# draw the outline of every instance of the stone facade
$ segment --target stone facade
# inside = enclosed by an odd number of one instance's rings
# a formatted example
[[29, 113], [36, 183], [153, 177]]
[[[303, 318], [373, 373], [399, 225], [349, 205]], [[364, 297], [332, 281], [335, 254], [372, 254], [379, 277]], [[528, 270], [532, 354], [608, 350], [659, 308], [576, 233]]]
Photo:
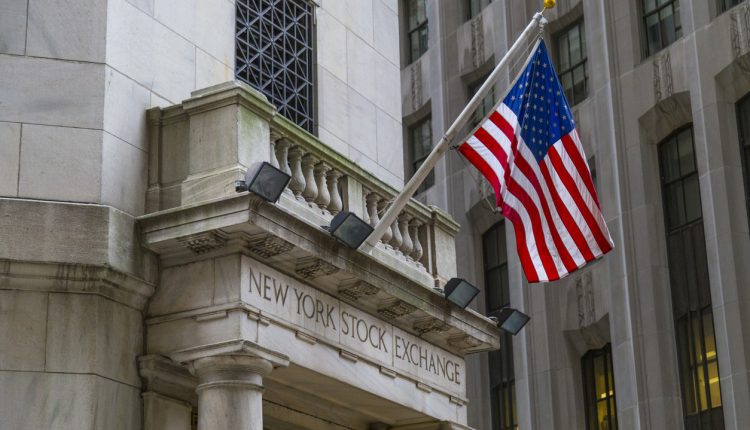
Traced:
[[[684, 428], [673, 324], [662, 202], [656, 144], [684, 125], [693, 124], [719, 361], [725, 429], [750, 428], [750, 380], [748, 376], [748, 306], [746, 289], [750, 243], [738, 139], [735, 103], [750, 91], [747, 69], [747, 2], [722, 13], [716, 1], [680, 0], [682, 37], [659, 53], [648, 57], [642, 53], [643, 26], [639, 1], [563, 1], [545, 14], [549, 21], [544, 36], [551, 42], [552, 36], [582, 16], [586, 27], [589, 85], [588, 98], [573, 108], [587, 156], [595, 159], [600, 203], [615, 243], [615, 250], [599, 263], [552, 285], [526, 285], [517, 256], [511, 229], [507, 229], [510, 260], [511, 305], [531, 315], [531, 322], [513, 341], [519, 429], [562, 429], [585, 428], [581, 364], [582, 355], [609, 342], [612, 346], [619, 429], [671, 429]], [[466, 2], [428, 1], [429, 49], [418, 61], [402, 65], [402, 104], [405, 126], [431, 114], [435, 142], [467, 103], [467, 87], [490, 70], [541, 5], [541, 1], [508, 2], [492, 1], [478, 16], [467, 20]], [[476, 172], [452, 153], [436, 167], [436, 185], [419, 198], [447, 209], [463, 227], [457, 238], [458, 274], [483, 286], [481, 235], [501, 217], [486, 209]], [[488, 362], [485, 354], [468, 358], [469, 426], [489, 430]], [[510, 78], [508, 74], [499, 80], [497, 94], [503, 94]], [[481, 294], [474, 309], [485, 309]]]
[[[367, 254], [348, 249], [323, 229], [340, 210], [352, 211], [373, 225], [403, 180], [397, 1], [381, 0], [316, 2], [316, 66], [319, 136], [310, 135], [279, 115], [260, 93], [234, 80], [235, 1], [109, 0], [46, 1], [0, 0], [0, 429], [206, 430], [215, 428], [270, 429], [468, 429], [465, 356], [498, 347], [498, 330], [482, 315], [450, 305], [434, 289], [456, 274], [455, 236], [459, 227], [445, 211], [412, 200], [378, 246]], [[235, 181], [263, 160], [282, 169], [293, 178], [277, 205], [235, 190]]]

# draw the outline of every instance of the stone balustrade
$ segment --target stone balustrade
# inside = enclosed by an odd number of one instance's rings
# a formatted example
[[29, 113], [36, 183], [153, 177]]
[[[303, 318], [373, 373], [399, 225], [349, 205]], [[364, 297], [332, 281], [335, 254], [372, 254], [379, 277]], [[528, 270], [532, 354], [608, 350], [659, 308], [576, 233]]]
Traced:
[[[290, 175], [291, 179], [279, 204], [315, 225], [327, 225], [336, 214], [342, 211], [353, 212], [374, 227], [398, 191], [280, 115], [259, 93], [241, 83], [229, 82], [224, 84], [197, 91], [181, 104], [166, 108], [155, 108], [150, 111], [151, 139], [147, 210], [151, 212], [189, 205], [235, 195], [234, 180], [244, 179], [245, 171], [256, 163], [267, 161]], [[424, 282], [441, 284], [456, 274], [454, 238], [459, 227], [449, 216], [436, 207], [428, 207], [412, 199], [386, 233], [374, 251], [374, 257], [400, 271], [413, 273]]]

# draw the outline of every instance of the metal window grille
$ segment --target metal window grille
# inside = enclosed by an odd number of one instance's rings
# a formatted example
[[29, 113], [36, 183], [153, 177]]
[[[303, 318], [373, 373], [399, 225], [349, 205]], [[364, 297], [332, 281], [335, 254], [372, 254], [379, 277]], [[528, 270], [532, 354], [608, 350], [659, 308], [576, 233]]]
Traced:
[[686, 428], [706, 430], [724, 429], [717, 351], [715, 339], [711, 298], [698, 176], [695, 157], [692, 130], [689, 126], [665, 139], [659, 146], [659, 159], [667, 237], [670, 283], [682, 395], [683, 409]]
[[746, 206], [749, 219], [750, 217], [750, 131], [750, 95], [743, 98], [737, 105], [737, 120], [742, 164], [744, 180], [746, 201]]
[[425, 6], [425, 0], [409, 0], [408, 3], [407, 15], [408, 19], [407, 35], [409, 43], [409, 50], [410, 54], [409, 61], [410, 63], [414, 61], [427, 51], [428, 47], [428, 23]]
[[[482, 102], [472, 116], [469, 122], [469, 126], [472, 128], [476, 127], [490, 112], [494, 106], [495, 102], [495, 89], [494, 85], [482, 100]], [[486, 75], [481, 78], [475, 83], [468, 88], [469, 98], [473, 97], [486, 80], [489, 75]]]
[[237, 79], [247, 83], [264, 94], [282, 115], [309, 132], [315, 133], [314, 50], [313, 26], [314, 22], [314, 5], [306, 0], [236, 0], [236, 58], [235, 75]]
[[[412, 126], [409, 130], [409, 136], [411, 163], [412, 170], [411, 175], [415, 173], [422, 164], [429, 154], [432, 148], [431, 118], [429, 117]], [[419, 194], [434, 185], [434, 171], [433, 169], [417, 190]]]
[[645, 43], [646, 55], [649, 56], [663, 49], [671, 44], [682, 35], [682, 31], [679, 0], [642, 0], [643, 12], [643, 17], [645, 28]]
[[558, 75], [567, 100], [572, 105], [579, 103], [587, 97], [588, 84], [587, 63], [585, 28], [583, 24], [583, 20], [580, 20], [561, 32], [556, 37], [557, 45], [558, 69]]
[[[500, 350], [489, 352], [491, 413], [493, 425], [492, 429], [507, 430], [518, 430], [518, 422], [516, 409], [515, 378], [513, 360], [512, 335], [508, 333], [502, 333], [500, 340], [501, 345]], [[510, 305], [509, 290], [508, 265], [505, 230], [505, 224], [501, 220], [482, 235], [483, 249], [486, 311], [489, 313]]]
[[607, 344], [604, 348], [589, 351], [582, 357], [582, 367], [585, 411], [586, 415], [586, 430], [598, 430], [602, 429], [617, 430], [617, 424], [615, 398], [615, 389], [613, 372], [611, 346]]

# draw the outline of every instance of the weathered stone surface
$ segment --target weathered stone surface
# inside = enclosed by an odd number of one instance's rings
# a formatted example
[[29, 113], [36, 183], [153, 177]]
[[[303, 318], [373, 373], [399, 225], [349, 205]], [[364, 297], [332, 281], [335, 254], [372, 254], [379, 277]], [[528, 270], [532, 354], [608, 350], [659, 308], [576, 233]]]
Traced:
[[18, 189], [18, 176], [21, 136], [21, 124], [13, 123], [0, 123], [0, 195], [7, 196], [16, 196]]
[[28, 0], [5, 0], [0, 6], [0, 26], [3, 30], [0, 36], [0, 53], [23, 55], [25, 51], [26, 37]]
[[107, 3], [96, 0], [81, 0], [73, 2], [64, 0], [52, 0], [43, 2], [29, 1], [27, 39], [27, 54], [33, 56], [92, 62], [103, 62], [105, 53], [105, 42], [107, 7]]
[[28, 371], [43, 371], [45, 364], [45, 350], [48, 295], [43, 293], [28, 292], [9, 290], [0, 290], [0, 345], [5, 345], [0, 350], [0, 370]]
[[103, 138], [101, 160], [102, 177], [101, 182], [101, 202], [117, 208], [129, 214], [136, 216], [144, 213], [147, 175], [147, 156], [146, 152], [108, 133], [104, 133]]
[[146, 150], [148, 146], [146, 131], [146, 117], [145, 110], [152, 106], [151, 95], [148, 89], [107, 65], [105, 72], [104, 111], [103, 130], [141, 150]]

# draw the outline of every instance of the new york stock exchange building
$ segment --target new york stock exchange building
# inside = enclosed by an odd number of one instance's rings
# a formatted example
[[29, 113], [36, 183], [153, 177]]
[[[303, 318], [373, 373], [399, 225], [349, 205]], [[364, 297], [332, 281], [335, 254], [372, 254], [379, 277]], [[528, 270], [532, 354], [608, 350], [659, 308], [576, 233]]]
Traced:
[[[499, 348], [498, 327], [479, 313], [456, 306], [434, 290], [456, 275], [455, 237], [460, 227], [445, 211], [412, 200], [371, 253], [356, 251], [337, 240], [326, 228], [338, 212], [351, 212], [373, 225], [404, 183], [397, 2], [368, 2], [375, 10], [357, 10], [353, 2], [327, 0], [321, 5], [301, 0], [95, 1], [0, 3], [0, 195], [0, 429], [204, 430], [213, 429], [468, 429], [465, 356]], [[266, 161], [292, 177], [277, 203], [235, 188], [248, 170]]]

